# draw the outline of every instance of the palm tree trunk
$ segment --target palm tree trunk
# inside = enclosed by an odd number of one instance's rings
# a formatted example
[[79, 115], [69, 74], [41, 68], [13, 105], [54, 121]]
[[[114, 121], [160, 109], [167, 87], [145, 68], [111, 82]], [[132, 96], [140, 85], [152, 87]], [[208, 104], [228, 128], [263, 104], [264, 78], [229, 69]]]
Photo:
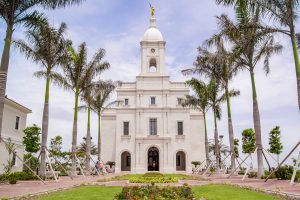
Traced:
[[6, 92], [7, 76], [9, 64], [10, 52], [11, 42], [13, 31], [13, 25], [9, 25], [8, 23], [7, 27], [5, 41], [2, 56], [1, 60], [0, 73], [0, 142], [2, 141], [1, 138], [2, 126], [3, 114], [4, 108], [4, 104]]
[[228, 85], [227, 84], [225, 88], [227, 104], [228, 121], [228, 127], [229, 139], [230, 145], [231, 161], [231, 167], [233, 171], [234, 171], [236, 167], [235, 162], [234, 145], [234, 138], [233, 127], [232, 120], [231, 109], [229, 93], [228, 89]]
[[76, 168], [76, 160], [77, 142], [77, 128], [78, 110], [78, 106], [79, 90], [77, 85], [75, 93], [75, 99], [74, 116], [73, 126], [72, 141], [72, 163], [71, 174], [72, 176], [76, 176], [77, 175]]
[[101, 161], [101, 113], [99, 110], [98, 115], [98, 161]]
[[46, 167], [46, 156], [47, 140], [48, 134], [49, 116], [49, 101], [50, 83], [50, 78], [48, 77], [46, 81], [46, 89], [45, 94], [44, 105], [42, 127], [42, 142], [41, 155], [40, 172], [40, 176], [45, 177]]
[[205, 136], [205, 145], [206, 161], [206, 165], [208, 166], [210, 161], [209, 158], [209, 146], [208, 142], [207, 127], [206, 118], [206, 114], [207, 113], [203, 112], [204, 120]]
[[253, 105], [253, 116], [254, 126], [256, 138], [257, 155], [258, 169], [258, 178], [264, 176], [263, 156], [262, 149], [261, 129], [260, 120], [260, 116], [257, 98], [256, 88], [255, 81], [254, 73], [253, 68], [251, 68], [250, 72], [252, 87]]
[[90, 124], [90, 114], [91, 110], [90, 105], [91, 107], [90, 102], [90, 97], [88, 97], [88, 117], [87, 128], [86, 145], [86, 171], [89, 172], [90, 170], [90, 164], [91, 148], [91, 141]]
[[215, 129], [214, 132], [215, 146], [216, 162], [217, 173], [219, 173], [220, 167], [220, 156], [219, 147], [218, 132], [217, 123], [216, 110], [214, 109], [213, 108], [214, 112], [214, 125]]
[[296, 41], [295, 37], [294, 30], [291, 30], [291, 38], [293, 49], [294, 58], [296, 71], [297, 85], [298, 102], [298, 108], [300, 112], [300, 68], [299, 57]]

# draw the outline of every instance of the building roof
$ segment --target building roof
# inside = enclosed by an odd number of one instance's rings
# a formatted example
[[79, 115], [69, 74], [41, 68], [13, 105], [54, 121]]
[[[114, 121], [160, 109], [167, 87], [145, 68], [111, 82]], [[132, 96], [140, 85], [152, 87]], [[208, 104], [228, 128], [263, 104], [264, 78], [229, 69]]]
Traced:
[[11, 99], [6, 96], [5, 97], [5, 104], [9, 105], [21, 111], [26, 113], [27, 114], [32, 113], [32, 110], [26, 107], [15, 101]]
[[162, 34], [157, 28], [156, 25], [156, 20], [154, 16], [152, 16], [150, 20], [150, 26], [149, 28], [145, 33], [142, 40], [144, 42], [159, 42], [164, 41]]

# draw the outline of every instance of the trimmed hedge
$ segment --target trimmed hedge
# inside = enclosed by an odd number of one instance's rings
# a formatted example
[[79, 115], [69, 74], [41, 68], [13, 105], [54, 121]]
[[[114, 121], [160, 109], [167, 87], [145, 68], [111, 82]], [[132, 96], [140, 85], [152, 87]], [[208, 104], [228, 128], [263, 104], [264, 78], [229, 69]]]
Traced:
[[173, 200], [189, 200], [194, 199], [194, 196], [192, 190], [188, 185], [183, 185], [185, 186], [177, 187], [166, 187], [148, 186], [124, 187], [121, 193], [115, 196], [115, 200], [147, 200], [145, 199], [158, 200], [166, 199]]
[[15, 173], [8, 174], [4, 174], [0, 175], [0, 182], [9, 182], [11, 184], [17, 184], [15, 183], [19, 180], [38, 180], [36, 179], [38, 178], [33, 175], [26, 172], [13, 172]]
[[[281, 180], [290, 180], [292, 178], [293, 170], [294, 169], [293, 166], [290, 166], [286, 165], [281, 167], [275, 172], [276, 179], [277, 178]], [[299, 181], [300, 179], [300, 171], [297, 171], [296, 177], [296, 181]]]
[[159, 183], [177, 183], [179, 179], [180, 178], [174, 177], [167, 177], [164, 175], [160, 173], [156, 173], [157, 172], [153, 173], [147, 173], [140, 177], [133, 177], [129, 178], [129, 182], [132, 183], [152, 183], [150, 184]]
[[176, 183], [178, 182], [178, 178], [174, 177], [132, 177], [134, 178], [130, 178], [129, 181], [131, 183]]

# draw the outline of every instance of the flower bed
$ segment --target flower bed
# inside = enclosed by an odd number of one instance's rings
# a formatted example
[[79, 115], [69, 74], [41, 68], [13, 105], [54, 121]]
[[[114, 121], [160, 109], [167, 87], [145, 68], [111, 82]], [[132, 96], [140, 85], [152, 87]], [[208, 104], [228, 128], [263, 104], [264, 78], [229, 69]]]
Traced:
[[194, 199], [194, 196], [192, 190], [189, 186], [185, 185], [184, 186], [178, 187], [163, 187], [151, 186], [131, 187], [125, 187], [123, 188], [121, 193], [115, 196], [115, 200], [144, 200], [148, 199], [155, 200], [167, 199], [172, 200], [189, 200]]
[[132, 183], [176, 183], [178, 182], [178, 178], [174, 177], [133, 177], [129, 179], [129, 182]]
[[159, 183], [177, 183], [179, 179], [178, 177], [169, 177], [159, 173], [147, 173], [141, 176], [138, 176], [129, 178], [129, 182], [132, 183], [152, 183], [150, 184]]

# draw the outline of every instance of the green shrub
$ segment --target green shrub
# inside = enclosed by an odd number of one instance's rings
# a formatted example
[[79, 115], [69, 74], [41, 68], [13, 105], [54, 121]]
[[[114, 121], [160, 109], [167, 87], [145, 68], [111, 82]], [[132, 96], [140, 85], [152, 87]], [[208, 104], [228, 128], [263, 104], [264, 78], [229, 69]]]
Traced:
[[38, 180], [36, 179], [38, 178], [33, 175], [29, 173], [23, 172], [16, 172], [12, 174], [18, 179], [16, 180]]
[[140, 199], [138, 200], [144, 199], [159, 200], [163, 199], [176, 200], [187, 200], [194, 199], [193, 193], [191, 188], [189, 186], [185, 185], [184, 186], [178, 187], [167, 187], [147, 186], [143, 186], [137, 187], [139, 186], [131, 187], [124, 187], [121, 193], [115, 196], [115, 199], [120, 200], [133, 200]]
[[14, 182], [14, 180], [37, 180], [37, 178], [33, 175], [26, 172], [13, 172], [15, 173], [8, 174], [4, 174], [0, 175], [0, 182]]
[[142, 176], [145, 177], [164, 177], [164, 175], [158, 172], [152, 172], [150, 173], [146, 173]]
[[8, 177], [9, 184], [16, 184], [18, 179], [17, 180], [17, 176], [14, 174], [10, 174]]
[[111, 169], [114, 165], [115, 167], [115, 162], [113, 161], [110, 161], [106, 162], [106, 165], [109, 165]]
[[157, 183], [176, 183], [178, 182], [178, 178], [174, 177], [147, 177], [143, 176], [141, 177], [133, 177], [129, 179], [129, 182], [132, 183], [154, 183], [152, 184]]
[[[266, 179], [270, 174], [271, 173], [267, 170], [265, 170], [265, 175], [260, 178], [262, 179]], [[275, 173], [268, 179], [272, 179], [276, 178]], [[272, 171], [271, 170], [271, 172], [272, 172]]]
[[7, 175], [8, 176], [7, 174], [3, 174], [1, 175], [0, 176], [0, 183], [6, 182], [8, 179]]
[[202, 163], [199, 161], [192, 161], [191, 164], [194, 165], [196, 166], [194, 167], [196, 167]]
[[212, 173], [216, 172], [216, 168], [214, 167], [210, 167], [210, 172]]
[[246, 172], [246, 168], [240, 168], [240, 170], [238, 172], [239, 175], [244, 175]]
[[248, 178], [257, 178], [257, 172], [249, 172], [248, 174]]
[[280, 179], [281, 180], [287, 180], [291, 179], [293, 172], [293, 166], [292, 166], [284, 165], [286, 166], [279, 167], [277, 171], [275, 173], [276, 178]]

